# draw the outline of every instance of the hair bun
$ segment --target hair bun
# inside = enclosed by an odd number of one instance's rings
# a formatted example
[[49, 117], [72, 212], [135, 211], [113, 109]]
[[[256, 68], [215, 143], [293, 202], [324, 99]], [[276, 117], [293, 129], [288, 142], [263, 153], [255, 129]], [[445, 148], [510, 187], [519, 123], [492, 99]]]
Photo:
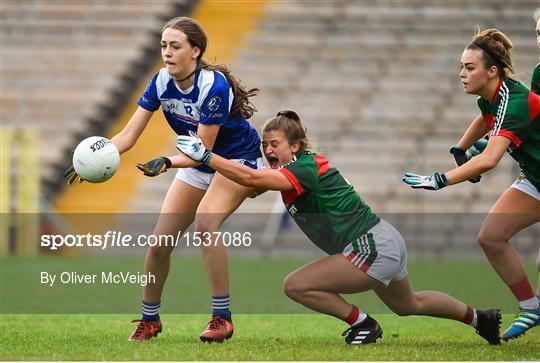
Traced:
[[276, 117], [283, 116], [287, 118], [291, 119], [295, 121], [300, 122], [300, 119], [298, 115], [295, 111], [289, 110], [281, 110], [283, 111], [279, 111], [276, 115]]

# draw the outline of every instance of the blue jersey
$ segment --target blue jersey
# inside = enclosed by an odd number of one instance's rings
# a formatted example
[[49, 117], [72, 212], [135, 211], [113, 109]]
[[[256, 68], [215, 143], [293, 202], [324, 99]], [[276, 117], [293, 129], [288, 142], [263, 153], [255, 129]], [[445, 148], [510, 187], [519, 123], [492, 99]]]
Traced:
[[[199, 124], [210, 125], [216, 124], [220, 126], [212, 151], [221, 156], [228, 159], [243, 159], [254, 160], [262, 156], [260, 150], [260, 140], [256, 130], [242, 116], [231, 120], [230, 115], [233, 98], [233, 92], [226, 78], [221, 72], [201, 69], [195, 73], [194, 86], [184, 91], [177, 86], [173, 78], [164, 67], [150, 81], [143, 95], [138, 101], [138, 105], [147, 110], [154, 112], [161, 106], [166, 119], [173, 130], [179, 135], [187, 135], [190, 130], [196, 132]], [[215, 172], [211, 168], [202, 165], [195, 167], [201, 171], [209, 173]]]

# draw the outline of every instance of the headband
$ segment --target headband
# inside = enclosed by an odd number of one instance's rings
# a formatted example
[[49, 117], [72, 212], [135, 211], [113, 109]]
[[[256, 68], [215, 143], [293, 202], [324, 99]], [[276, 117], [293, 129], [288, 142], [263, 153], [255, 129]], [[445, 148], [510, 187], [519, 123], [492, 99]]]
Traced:
[[503, 70], [504, 70], [505, 66], [499, 61], [498, 57], [493, 54], [487, 47], [481, 46], [478, 42], [474, 41], [473, 40], [472, 44], [479, 48], [491, 57], [495, 64], [496, 65]]

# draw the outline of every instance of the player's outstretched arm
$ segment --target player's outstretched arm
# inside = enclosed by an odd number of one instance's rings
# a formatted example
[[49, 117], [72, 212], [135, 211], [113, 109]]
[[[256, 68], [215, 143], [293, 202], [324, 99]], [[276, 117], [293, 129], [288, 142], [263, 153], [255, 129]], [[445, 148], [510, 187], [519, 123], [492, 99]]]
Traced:
[[153, 112], [147, 110], [139, 106], [128, 122], [124, 129], [114, 136], [110, 141], [115, 145], [119, 152], [121, 154], [127, 151], [133, 147], [140, 136], [144, 130], [153, 114]]
[[229, 179], [230, 179], [241, 185], [255, 188], [260, 195], [262, 191], [272, 190], [281, 191], [294, 190], [293, 186], [286, 176], [277, 170], [273, 169], [261, 169], [255, 170], [240, 164], [226, 159], [213, 153], [207, 164], [212, 168]]
[[510, 140], [501, 136], [491, 136], [485, 151], [473, 158], [468, 162], [456, 168], [445, 173], [436, 172], [432, 175], [420, 175], [408, 172], [404, 174], [403, 182], [415, 189], [420, 189], [437, 190], [449, 185], [456, 184], [475, 177], [496, 167], [506, 150], [510, 144]]
[[[482, 114], [479, 114], [473, 121], [463, 136], [458, 143], [458, 144], [450, 148], [449, 151], [453, 156], [456, 166], [458, 167], [469, 161], [472, 157], [469, 151], [481, 139], [489, 130]], [[481, 178], [480, 174], [479, 176], [469, 179], [470, 183], [478, 183]]]
[[[165, 172], [171, 168], [187, 168], [196, 166], [202, 164], [183, 154], [178, 154], [176, 155], [166, 157], [162, 156], [151, 160], [143, 164], [143, 163], [136, 164], [136, 167], [143, 172], [145, 176], [149, 176], [153, 177]], [[198, 128], [198, 134], [202, 140], [213, 146], [220, 128], [219, 124], [206, 125], [200, 124]]]
[[293, 190], [294, 188], [290, 181], [279, 171], [272, 169], [255, 170], [248, 167], [221, 157], [207, 150], [201, 139], [196, 135], [179, 136], [177, 147], [181, 152], [193, 159], [209, 166], [227, 178], [232, 180], [241, 185], [255, 188], [259, 193], [266, 190], [275, 190], [282, 191]]
[[452, 170], [445, 173], [448, 179], [447, 185], [456, 184], [475, 177], [496, 167], [502, 157], [510, 145], [510, 139], [502, 136], [492, 136], [489, 140], [486, 149], [480, 154], [472, 158], [466, 163]]

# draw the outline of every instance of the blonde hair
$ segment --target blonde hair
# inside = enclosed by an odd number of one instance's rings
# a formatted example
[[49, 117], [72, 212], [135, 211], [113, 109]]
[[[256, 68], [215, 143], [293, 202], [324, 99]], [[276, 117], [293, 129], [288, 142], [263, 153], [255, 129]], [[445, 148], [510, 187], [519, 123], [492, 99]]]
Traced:
[[533, 15], [533, 18], [535, 22], [539, 22], [537, 21], [540, 20], [540, 7], [538, 7], [535, 11]]
[[299, 151], [311, 150], [312, 146], [310, 140], [307, 135], [307, 129], [303, 126], [297, 113], [291, 110], [282, 110], [277, 113], [276, 116], [266, 121], [263, 127], [263, 132], [278, 131], [282, 131], [286, 137], [289, 144], [296, 143], [300, 144]]
[[482, 57], [486, 69], [496, 66], [498, 69], [498, 75], [502, 78], [516, 74], [510, 55], [510, 51], [513, 47], [511, 40], [502, 32], [494, 28], [488, 29], [481, 31], [477, 25], [476, 29], [476, 33], [473, 37], [472, 43], [468, 45], [466, 49], [476, 49], [482, 51]]

